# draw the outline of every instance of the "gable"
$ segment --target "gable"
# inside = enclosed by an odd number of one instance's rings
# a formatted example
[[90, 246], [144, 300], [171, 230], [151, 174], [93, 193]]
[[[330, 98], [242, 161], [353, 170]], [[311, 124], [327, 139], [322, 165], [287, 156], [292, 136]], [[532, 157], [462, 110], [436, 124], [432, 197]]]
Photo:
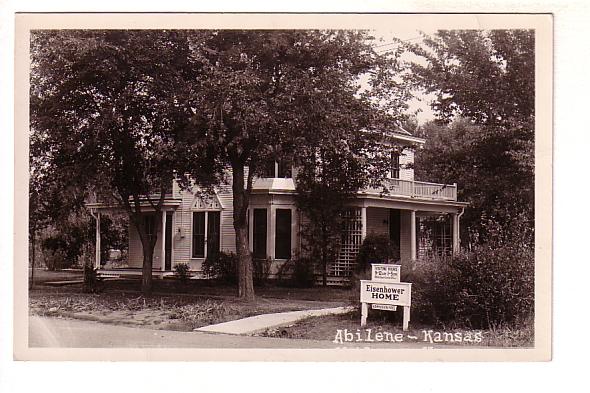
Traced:
[[223, 206], [217, 194], [213, 194], [197, 193], [191, 205], [191, 210], [222, 210]]

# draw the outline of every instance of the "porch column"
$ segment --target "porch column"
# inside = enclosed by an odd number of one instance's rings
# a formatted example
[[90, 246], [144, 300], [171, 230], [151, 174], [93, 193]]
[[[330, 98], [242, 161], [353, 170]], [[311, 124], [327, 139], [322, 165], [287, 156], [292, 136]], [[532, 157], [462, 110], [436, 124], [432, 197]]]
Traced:
[[412, 261], [416, 260], [417, 253], [416, 240], [416, 211], [414, 210], [410, 210], [410, 253], [411, 259]]
[[363, 206], [362, 208], [361, 206], [361, 240], [363, 240], [366, 238], [367, 232], [367, 208]]
[[276, 206], [272, 204], [270, 206], [270, 214], [268, 214], [267, 228], [267, 257], [274, 259], [275, 257], [276, 228]]
[[101, 263], [101, 245], [100, 224], [101, 216], [100, 212], [97, 211], [96, 216], [96, 231], [95, 252], [95, 268], [99, 269], [101, 266], [100, 261]]
[[161, 229], [162, 227], [161, 234], [161, 253], [160, 257], [161, 267], [161, 271], [165, 271], [165, 249], [166, 243], [165, 239], [166, 225], [166, 219], [167, 219], [165, 210], [161, 211], [162, 217], [161, 221], [162, 223]]
[[453, 254], [457, 254], [460, 250], [460, 246], [459, 225], [459, 216], [456, 212], [451, 215], [452, 219], [452, 248]]

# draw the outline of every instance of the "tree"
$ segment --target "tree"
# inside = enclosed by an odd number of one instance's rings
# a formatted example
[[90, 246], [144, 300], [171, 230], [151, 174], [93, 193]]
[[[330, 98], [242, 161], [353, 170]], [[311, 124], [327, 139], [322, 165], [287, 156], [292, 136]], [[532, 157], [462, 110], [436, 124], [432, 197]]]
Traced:
[[176, 140], [181, 138], [191, 114], [184, 98], [190, 91], [191, 86], [186, 82], [197, 78], [200, 67], [198, 61], [190, 54], [189, 41], [184, 33], [172, 31], [34, 31], [31, 38], [31, 117], [32, 167], [47, 186], [74, 191], [78, 205], [88, 198], [93, 190], [104, 200], [119, 204], [127, 213], [141, 240], [143, 252], [142, 291], [147, 294], [151, 292], [153, 251], [157, 238], [148, 234], [143, 214], [147, 206], [158, 214], [161, 210], [166, 192], [172, 182], [175, 170], [189, 170], [185, 165], [190, 162], [184, 155], [178, 154]]
[[[252, 274], [252, 260], [249, 250], [246, 224], [248, 203], [254, 177], [261, 174], [267, 162], [280, 159], [291, 159], [295, 165], [305, 163], [315, 147], [324, 146], [323, 152], [332, 155], [345, 145], [349, 136], [374, 123], [380, 117], [372, 110], [396, 108], [394, 98], [386, 103], [378, 101], [392, 84], [386, 63], [376, 56], [368, 42], [366, 33], [355, 31], [303, 31], [213, 31], [201, 44], [204, 66], [204, 74], [195, 87], [191, 106], [196, 107], [191, 138], [198, 147], [207, 146], [209, 154], [207, 159], [219, 163], [217, 175], [221, 178], [226, 168], [231, 168], [234, 211], [233, 222], [236, 235], [236, 248], [239, 261], [238, 278], [238, 296], [249, 301], [254, 298]], [[371, 89], [361, 89], [360, 76], [371, 73]], [[202, 172], [200, 168], [192, 177], [198, 178]], [[354, 150], [347, 151], [343, 154], [354, 154]], [[328, 147], [324, 143], [336, 143]], [[334, 165], [339, 159], [334, 156]]]
[[416, 174], [426, 180], [459, 182], [461, 189], [459, 195], [471, 204], [463, 222], [479, 233], [485, 235], [485, 228], [480, 217], [493, 217], [506, 227], [518, 216], [534, 227], [534, 104], [535, 90], [534, 67], [534, 31], [526, 30], [460, 31], [440, 31], [432, 37], [425, 37], [422, 44], [408, 45], [406, 49], [423, 59], [412, 64], [411, 82], [428, 93], [433, 93], [436, 98], [432, 105], [438, 120], [422, 127], [420, 132], [429, 140], [425, 148], [416, 157]]

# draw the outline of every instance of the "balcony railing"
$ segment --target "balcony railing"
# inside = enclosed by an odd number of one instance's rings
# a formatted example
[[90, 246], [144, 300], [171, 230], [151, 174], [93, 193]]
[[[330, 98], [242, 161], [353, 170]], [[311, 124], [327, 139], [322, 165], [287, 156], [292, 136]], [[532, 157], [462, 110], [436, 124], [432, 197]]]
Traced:
[[[457, 188], [456, 184], [444, 184], [396, 179], [386, 179], [384, 184], [388, 192], [383, 193], [384, 189], [376, 187], [364, 189], [359, 193], [374, 194], [380, 194], [394, 196], [399, 196], [429, 200], [434, 200], [457, 201]], [[270, 190], [293, 191], [296, 189], [294, 179], [272, 178], [258, 178], [254, 180], [253, 190]]]
[[388, 192], [383, 192], [383, 188], [368, 188], [362, 191], [363, 193], [388, 195], [393, 196], [401, 196], [419, 199], [440, 200], [444, 200], [457, 201], [457, 188], [456, 184], [444, 184], [405, 180], [397, 179], [387, 179], [384, 184], [384, 185]]

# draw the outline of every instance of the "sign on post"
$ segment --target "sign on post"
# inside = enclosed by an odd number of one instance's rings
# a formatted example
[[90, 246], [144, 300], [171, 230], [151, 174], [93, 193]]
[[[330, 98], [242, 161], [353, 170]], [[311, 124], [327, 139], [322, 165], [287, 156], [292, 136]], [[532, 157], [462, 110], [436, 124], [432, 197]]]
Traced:
[[401, 265], [377, 264], [372, 264], [372, 280], [360, 280], [360, 299], [362, 307], [361, 320], [361, 326], [365, 326], [368, 313], [368, 304], [371, 304], [371, 309], [377, 309], [395, 311], [399, 305], [404, 308], [403, 313], [403, 330], [407, 331], [410, 318], [411, 296], [411, 283], [406, 283], [400, 282], [401, 270]]
[[401, 269], [401, 265], [385, 264], [372, 264], [372, 281], [396, 282], [400, 283]]
[[381, 304], [387, 304], [397, 306], [411, 306], [411, 283], [388, 283], [365, 280], [361, 280], [361, 293], [360, 299], [362, 303]]

